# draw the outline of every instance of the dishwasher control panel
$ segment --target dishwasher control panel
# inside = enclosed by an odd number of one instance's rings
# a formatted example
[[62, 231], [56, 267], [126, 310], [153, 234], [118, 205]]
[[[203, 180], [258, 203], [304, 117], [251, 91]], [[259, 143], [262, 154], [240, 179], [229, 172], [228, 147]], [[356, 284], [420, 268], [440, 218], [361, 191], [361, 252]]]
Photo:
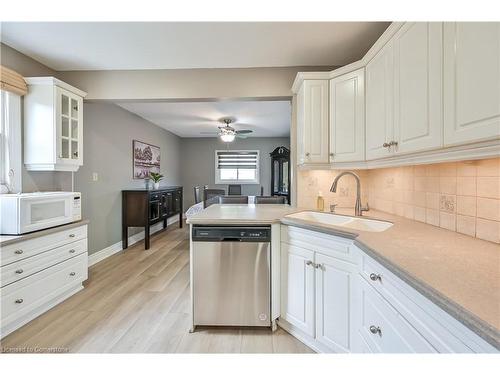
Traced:
[[192, 241], [228, 241], [261, 242], [270, 242], [271, 238], [271, 228], [267, 226], [193, 226], [192, 237]]

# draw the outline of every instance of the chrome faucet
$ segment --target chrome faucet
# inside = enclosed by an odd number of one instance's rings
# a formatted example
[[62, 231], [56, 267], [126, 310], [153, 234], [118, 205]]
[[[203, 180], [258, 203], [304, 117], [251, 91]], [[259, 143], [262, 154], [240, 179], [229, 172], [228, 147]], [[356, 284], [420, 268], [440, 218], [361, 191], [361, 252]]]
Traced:
[[364, 211], [368, 211], [369, 210], [368, 203], [365, 208], [361, 206], [361, 197], [360, 179], [358, 175], [350, 171], [345, 171], [338, 175], [334, 180], [331, 187], [330, 191], [335, 193], [337, 189], [338, 181], [339, 179], [345, 175], [351, 175], [356, 179], [357, 187], [356, 197], [355, 208], [355, 216], [362, 216], [362, 212]]

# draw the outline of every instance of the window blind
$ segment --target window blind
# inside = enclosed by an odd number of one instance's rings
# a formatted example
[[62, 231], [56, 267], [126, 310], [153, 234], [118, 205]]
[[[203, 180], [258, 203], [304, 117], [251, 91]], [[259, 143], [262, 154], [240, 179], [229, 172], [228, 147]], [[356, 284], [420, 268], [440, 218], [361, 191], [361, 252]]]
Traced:
[[258, 159], [258, 151], [217, 151], [218, 169], [257, 169]]
[[26, 83], [24, 79], [21, 75], [14, 71], [10, 69], [0, 65], [0, 89], [6, 91], [13, 93], [17, 95], [22, 96], [28, 92]]

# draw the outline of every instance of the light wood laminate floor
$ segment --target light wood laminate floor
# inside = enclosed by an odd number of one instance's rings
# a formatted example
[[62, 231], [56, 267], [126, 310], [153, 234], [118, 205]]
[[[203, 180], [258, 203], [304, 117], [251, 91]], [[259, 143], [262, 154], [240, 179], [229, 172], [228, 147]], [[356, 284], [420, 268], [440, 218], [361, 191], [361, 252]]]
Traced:
[[62, 348], [71, 352], [104, 353], [112, 352], [121, 353], [129, 352], [186, 353], [311, 353], [310, 349], [281, 329], [273, 333], [268, 329], [205, 329], [189, 334], [189, 235], [187, 226], [180, 230], [175, 223], [171, 228], [152, 237], [151, 249], [145, 252], [142, 241], [126, 250], [104, 260], [89, 269], [89, 278], [85, 284], [85, 289], [6, 337], [0, 343], [3, 348]]

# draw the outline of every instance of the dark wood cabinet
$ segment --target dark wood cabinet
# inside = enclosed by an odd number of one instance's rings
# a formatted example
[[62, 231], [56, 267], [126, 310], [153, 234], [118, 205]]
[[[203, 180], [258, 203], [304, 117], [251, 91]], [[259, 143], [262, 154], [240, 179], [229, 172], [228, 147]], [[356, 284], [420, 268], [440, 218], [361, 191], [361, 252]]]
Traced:
[[289, 150], [285, 147], [281, 146], [276, 148], [271, 154], [270, 152], [271, 160], [271, 196], [284, 196], [286, 199], [288, 204], [290, 204], [290, 154]]
[[182, 193], [182, 187], [168, 187], [155, 190], [147, 190], [143, 189], [131, 190], [122, 190], [122, 241], [123, 249], [128, 248], [128, 227], [145, 227], [145, 249], [149, 249], [150, 245], [150, 226], [163, 221], [163, 227], [167, 228], [167, 219], [175, 215], [179, 215], [179, 227], [182, 228]]

